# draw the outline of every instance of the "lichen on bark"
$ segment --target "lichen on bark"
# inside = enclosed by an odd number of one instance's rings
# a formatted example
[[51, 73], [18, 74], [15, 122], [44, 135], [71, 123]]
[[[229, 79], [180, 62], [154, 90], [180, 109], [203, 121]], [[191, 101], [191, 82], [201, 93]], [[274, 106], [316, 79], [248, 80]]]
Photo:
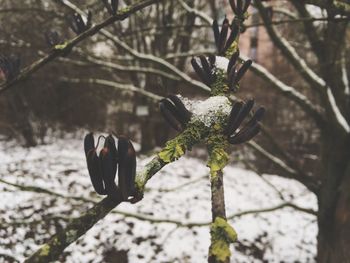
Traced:
[[191, 150], [193, 146], [202, 140], [206, 136], [208, 129], [204, 124], [198, 121], [193, 121], [188, 124], [186, 129], [180, 134], [175, 138], [167, 142], [165, 147], [163, 149], [158, 155], [163, 162], [168, 163], [175, 161], [185, 154], [186, 150]]
[[233, 227], [229, 225], [225, 219], [220, 217], [216, 217], [214, 222], [212, 223], [210, 228], [211, 238], [211, 245], [209, 251], [209, 257], [211, 258], [210, 262], [227, 262], [231, 255], [231, 252], [229, 248], [229, 245], [237, 240], [237, 234]]
[[220, 68], [216, 68], [216, 78], [215, 82], [211, 85], [211, 96], [227, 96], [227, 95], [229, 91], [229, 87], [226, 84], [225, 85], [227, 76], [226, 75], [226, 71]]

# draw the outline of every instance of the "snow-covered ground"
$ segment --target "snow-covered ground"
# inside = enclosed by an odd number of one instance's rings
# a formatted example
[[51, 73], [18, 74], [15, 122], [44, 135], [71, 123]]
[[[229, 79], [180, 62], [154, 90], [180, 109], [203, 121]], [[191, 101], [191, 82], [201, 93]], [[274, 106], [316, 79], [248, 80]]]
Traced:
[[[206, 262], [207, 253], [210, 240], [208, 224], [190, 228], [182, 225], [189, 223], [209, 223], [211, 218], [209, 181], [207, 176], [208, 170], [204, 162], [196, 158], [184, 157], [177, 162], [167, 166], [150, 180], [143, 200], [135, 205], [123, 204], [98, 223], [85, 235], [65, 250], [60, 262], [114, 262], [126, 255], [131, 262]], [[50, 144], [27, 149], [0, 143], [0, 179], [9, 182], [21, 185], [41, 187], [66, 196], [62, 197], [22, 190], [0, 181], [0, 262], [11, 262], [11, 258], [21, 261], [38, 248], [41, 243], [67, 223], [68, 218], [77, 217], [94, 204], [71, 197], [83, 197], [93, 200], [101, 198], [93, 192], [87, 171], [83, 151], [82, 140], [67, 138], [58, 140]], [[272, 212], [247, 214], [229, 220], [238, 233], [239, 241], [233, 249], [232, 262], [264, 262], [260, 258], [267, 262], [315, 262], [317, 226], [315, 216], [287, 207]], [[260, 176], [253, 172], [244, 169], [227, 166], [224, 176], [227, 216], [233, 215], [243, 211], [270, 208], [286, 202], [292, 202], [304, 208], [318, 209], [315, 196], [297, 182], [270, 175]], [[138, 162], [138, 169], [150, 159], [142, 157]], [[167, 220], [178, 221], [178, 224], [165, 222]], [[132, 214], [127, 216], [119, 212], [127, 212]]]

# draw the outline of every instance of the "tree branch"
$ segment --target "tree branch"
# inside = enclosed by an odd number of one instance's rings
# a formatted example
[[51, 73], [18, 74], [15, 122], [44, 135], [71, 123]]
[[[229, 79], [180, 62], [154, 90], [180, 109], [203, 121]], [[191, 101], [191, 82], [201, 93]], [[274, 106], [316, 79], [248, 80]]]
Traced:
[[117, 89], [129, 91], [141, 94], [151, 99], [156, 102], [159, 102], [163, 97], [156, 94], [148, 91], [144, 89], [139, 88], [131, 84], [126, 84], [118, 83], [114, 81], [112, 81], [101, 79], [87, 78], [89, 79], [69, 78], [61, 77], [59, 80], [66, 82], [78, 84], [83, 83], [91, 84], [95, 84], [112, 87]]
[[324, 48], [323, 43], [317, 33], [317, 29], [314, 25], [311, 19], [312, 18], [310, 14], [306, 8], [305, 3], [298, 0], [293, 0], [292, 3], [297, 10], [300, 16], [305, 19], [303, 23], [305, 31], [305, 35], [306, 35], [310, 43], [315, 55], [317, 56], [319, 63], [323, 63], [324, 61]]
[[[319, 127], [323, 127], [325, 124], [325, 119], [311, 101], [304, 95], [292, 87], [287, 85], [278, 79], [264, 67], [257, 63], [253, 63], [250, 69], [251, 69], [254, 74], [263, 79], [270, 84], [268, 87], [273, 89], [280, 93], [284, 96], [292, 100], [311, 116]], [[248, 59], [245, 57], [241, 57], [245, 60]]]
[[258, 1], [255, 1], [255, 5], [259, 11], [265, 25], [265, 27], [272, 41], [275, 45], [282, 53], [287, 59], [294, 67], [297, 71], [310, 85], [313, 88], [324, 98], [325, 90], [324, 88], [326, 85], [325, 81], [316, 74], [306, 63], [304, 59], [300, 57], [294, 48], [289, 43], [284, 37], [282, 37], [270, 23], [270, 19], [266, 10], [262, 2]]
[[[114, 208], [123, 201], [113, 200], [107, 197], [96, 204], [84, 214], [80, 217], [75, 219], [64, 229], [52, 236], [51, 239], [24, 262], [47, 262], [57, 260], [59, 256], [67, 246], [76, 241], [81, 236], [87, 232], [91, 227], [104, 217]], [[202, 140], [206, 133], [206, 129], [195, 126], [184, 130], [183, 132], [173, 139], [169, 141], [163, 150], [146, 165], [143, 170], [137, 173], [135, 180], [135, 186], [136, 192], [131, 202], [135, 203], [142, 200], [146, 184], [151, 178], [167, 164], [174, 161], [182, 156], [189, 149], [195, 144]], [[182, 151], [178, 151], [180, 147]]]
[[[193, 79], [183, 72], [165, 60], [159, 57], [149, 54], [144, 54], [139, 52], [128, 45], [115, 35], [104, 29], [100, 29], [100, 33], [108, 39], [113, 42], [114, 45], [125, 50], [127, 52], [134, 57], [144, 61], [155, 63], [171, 71], [175, 75], [179, 76], [183, 80], [190, 85], [201, 89], [206, 91], [210, 91], [210, 88], [203, 84], [203, 83]], [[61, 0], [64, 5], [76, 12], [80, 14], [81, 16], [86, 17], [86, 13], [84, 12], [75, 5], [70, 2], [71, 1], [65, 0]]]
[[[252, 141], [251, 141], [246, 144], [276, 165], [283, 170], [286, 174], [284, 177], [294, 179], [300, 182], [306, 186], [309, 190], [317, 195], [319, 191], [319, 182], [314, 179], [314, 178], [307, 176], [300, 175], [297, 171], [289, 166], [283, 161], [270, 153], [254, 142]], [[283, 177], [283, 175], [279, 175], [281, 176]]]
[[[126, 65], [122, 65], [107, 61], [98, 59], [88, 55], [84, 54], [84, 59], [93, 64], [93, 65], [97, 65], [101, 67], [120, 71], [129, 72], [146, 73], [153, 74], [164, 77], [168, 79], [179, 81], [181, 80], [180, 78], [172, 74], [165, 72], [165, 71], [147, 67], [132, 66]], [[87, 66], [92, 65], [85, 62], [62, 57], [62, 58], [58, 59], [61, 61], [66, 62], [77, 65], [83, 66]]]
[[21, 81], [28, 77], [35, 72], [58, 57], [68, 52], [75, 46], [87, 38], [95, 34], [105, 27], [115, 22], [116, 21], [120, 21], [125, 19], [131, 15], [142, 9], [162, 0], [147, 0], [131, 5], [117, 12], [117, 14], [108, 18], [102, 22], [93, 26], [89, 29], [84, 32], [71, 40], [66, 42], [63, 48], [51, 50], [53, 51], [42, 58], [33, 63], [29, 66], [22, 70], [18, 76], [12, 80], [4, 84], [0, 85], [0, 94], [13, 86], [20, 81]]
[[305, 3], [317, 6], [321, 8], [322, 9], [326, 9], [329, 11], [334, 12], [338, 14], [350, 16], [350, 4], [346, 1], [348, 0], [336, 0], [332, 1], [316, 0], [305, 0]]

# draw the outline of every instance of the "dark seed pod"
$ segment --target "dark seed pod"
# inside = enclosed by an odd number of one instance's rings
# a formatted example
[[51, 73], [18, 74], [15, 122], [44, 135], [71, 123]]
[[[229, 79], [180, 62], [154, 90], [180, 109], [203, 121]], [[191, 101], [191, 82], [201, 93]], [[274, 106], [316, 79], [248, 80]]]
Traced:
[[248, 60], [246, 61], [245, 61], [238, 71], [237, 73], [236, 82], [238, 83], [242, 78], [252, 64], [252, 60]]
[[188, 111], [182, 101], [175, 95], [169, 95], [167, 99], [162, 99], [159, 104], [160, 110], [163, 116], [170, 125], [171, 127], [180, 132], [184, 129], [191, 118], [192, 114], [190, 111]]
[[102, 0], [103, 3], [105, 7], [110, 15], [115, 15], [118, 9], [118, 0]]
[[119, 164], [118, 179], [118, 186], [122, 196], [122, 200], [127, 200], [129, 196], [134, 195], [135, 191], [135, 186], [136, 164], [136, 154], [133, 146], [129, 140], [123, 136], [118, 137], [118, 160]]
[[[68, 18], [69, 25], [72, 30], [78, 35], [82, 33], [88, 29], [88, 25], [84, 23], [84, 22], [81, 15], [77, 13], [71, 14]], [[91, 20], [91, 12], [90, 14], [90, 22]], [[88, 16], [88, 23], [89, 21], [89, 14]]]
[[180, 115], [181, 120], [183, 120], [183, 124], [185, 125], [191, 119], [192, 113], [186, 109], [186, 108], [182, 101], [175, 95], [168, 95], [169, 99], [175, 104], [177, 110]]
[[202, 81], [204, 83], [209, 86], [211, 85], [211, 78], [205, 70], [200, 66], [195, 58], [192, 58], [191, 61], [192, 66], [195, 71], [199, 77]]
[[246, 142], [250, 140], [257, 135], [260, 131], [260, 124], [258, 123], [254, 123], [254, 124], [243, 131], [238, 133], [234, 136], [229, 138], [229, 142], [236, 145], [239, 144]]
[[266, 110], [265, 109], [264, 107], [259, 107], [257, 111], [256, 111], [251, 119], [247, 124], [248, 125], [249, 125], [254, 122], [258, 122], [261, 121], [264, 115]]
[[242, 106], [239, 112], [233, 120], [232, 123], [229, 124], [228, 133], [229, 134], [233, 134], [241, 124], [245, 118], [246, 118], [253, 107], [254, 105], [254, 100], [252, 99], [250, 100], [248, 100], [248, 102]]
[[237, 14], [237, 9], [236, 5], [235, 0], [230, 0], [229, 2], [233, 12], [235, 13], [233, 14]]
[[191, 61], [192, 66], [199, 77], [203, 83], [210, 87], [215, 81], [216, 79], [216, 74], [214, 69], [215, 65], [215, 60], [212, 56], [208, 58], [210, 59], [208, 60], [204, 55], [200, 56], [199, 57], [201, 64], [200, 66], [195, 58], [192, 58]]
[[20, 61], [21, 63], [19, 56], [15, 55], [5, 56], [0, 55], [0, 69], [3, 73], [5, 77], [6, 81], [10, 81], [17, 77], [20, 72]]
[[167, 99], [162, 99], [161, 101], [169, 111], [175, 118], [178, 122], [180, 122], [182, 126], [184, 126], [186, 122], [185, 123], [185, 119], [184, 119], [175, 105], [171, 100]]
[[216, 19], [214, 19], [213, 22], [212, 26], [214, 34], [215, 41], [216, 47], [220, 47], [219, 46], [220, 33], [218, 23]]
[[237, 0], [237, 5], [236, 3], [237, 10], [237, 14], [238, 16], [242, 16], [243, 13], [242, 10], [243, 3], [241, 2], [244, 0]]
[[[252, 134], [256, 129], [260, 130], [260, 125], [257, 125], [258, 123], [262, 118], [265, 112], [265, 109], [262, 107], [260, 107], [254, 114], [253, 116], [238, 133], [233, 136], [237, 141], [241, 141], [241, 139], [249, 138], [248, 140], [250, 139], [250, 134]], [[258, 126], [259, 126], [259, 128], [255, 127]]]
[[183, 128], [182, 127], [181, 123], [176, 119], [165, 105], [166, 105], [162, 99], [159, 104], [160, 111], [164, 118], [172, 128], [174, 128], [176, 131], [181, 132]]
[[227, 69], [227, 71], [229, 74], [231, 70], [234, 65], [236, 65], [238, 59], [240, 54], [240, 53], [238, 49], [235, 53], [233, 53], [229, 61]]
[[62, 42], [59, 35], [57, 31], [51, 30], [50, 30], [45, 33], [45, 38], [47, 43], [49, 47], [53, 47], [61, 43]]
[[[118, 150], [117, 150], [114, 138], [111, 134], [105, 138], [104, 146], [97, 157], [93, 134], [90, 133], [84, 137], [84, 148], [90, 177], [95, 191], [99, 194], [105, 195], [107, 194], [110, 199], [116, 202], [126, 201], [131, 196], [135, 195], [135, 187], [134, 185], [136, 173], [136, 154], [132, 144], [126, 137], [122, 136], [118, 139]], [[118, 186], [116, 185], [115, 178], [118, 170]]]
[[228, 19], [225, 18], [223, 22], [222, 27], [220, 34], [218, 49], [219, 56], [220, 55], [224, 55], [224, 50], [227, 38], [229, 26], [229, 22]]
[[210, 67], [213, 69], [215, 66], [216, 60], [216, 56], [212, 54], [211, 53], [208, 57], [210, 63]]
[[110, 5], [108, 0], [101, 0], [107, 10], [110, 15], [113, 15], [114, 13], [112, 8], [111, 5]]
[[248, 8], [251, 3], [251, 0], [231, 0], [229, 1], [231, 6], [232, 10], [237, 17], [241, 19], [244, 19], [244, 15]]
[[204, 55], [200, 55], [199, 58], [201, 62], [202, 66], [202, 69], [203, 67], [205, 73], [208, 75], [210, 75], [212, 70], [211, 69], [210, 65], [209, 64], [209, 63]]
[[[254, 114], [252, 118], [248, 121], [240, 131], [230, 136], [228, 140], [231, 144], [238, 144], [243, 143], [250, 140], [260, 132], [261, 127], [259, 122], [262, 118], [266, 110], [262, 107], [260, 107]], [[240, 126], [240, 123], [242, 123], [241, 119], [243, 116], [247, 116], [246, 112], [250, 112], [253, 102], [248, 103], [248, 101], [244, 108], [242, 108], [238, 114], [236, 119], [232, 122], [236, 124], [232, 126], [230, 132], [227, 134], [232, 134], [231, 130], [235, 130]], [[237, 123], [239, 123], [239, 124], [236, 128]]]
[[117, 169], [117, 152], [114, 139], [111, 135], [110, 135], [105, 138], [104, 148], [101, 151], [99, 157], [101, 165], [102, 171], [102, 176], [105, 186], [106, 191], [108, 196], [115, 200], [119, 200], [119, 196], [115, 180]]
[[84, 143], [84, 148], [87, 164], [89, 175], [93, 186], [95, 190], [98, 194], [103, 195], [107, 194], [107, 193], [104, 186], [102, 175], [102, 171], [100, 161], [98, 156], [97, 155], [95, 146], [94, 142], [94, 138], [92, 133], [90, 133], [85, 136]]
[[92, 25], [92, 12], [89, 10], [88, 9], [87, 20], [85, 26], [85, 30], [83, 31], [85, 31], [91, 27]]
[[240, 111], [243, 106], [243, 102], [236, 102], [233, 106], [230, 113], [228, 120], [228, 122], [227, 126], [225, 130], [225, 134], [228, 135], [230, 135], [234, 132], [230, 132], [233, 130], [233, 126], [235, 123], [235, 121]]
[[119, 4], [119, 1], [117, 0], [111, 0], [111, 6], [113, 11], [113, 15], [115, 15], [117, 12]]
[[236, 83], [237, 85], [236, 78], [237, 73], [236, 69], [236, 65], [234, 66], [230, 69], [230, 71], [228, 75], [228, 86], [231, 91], [236, 91]]

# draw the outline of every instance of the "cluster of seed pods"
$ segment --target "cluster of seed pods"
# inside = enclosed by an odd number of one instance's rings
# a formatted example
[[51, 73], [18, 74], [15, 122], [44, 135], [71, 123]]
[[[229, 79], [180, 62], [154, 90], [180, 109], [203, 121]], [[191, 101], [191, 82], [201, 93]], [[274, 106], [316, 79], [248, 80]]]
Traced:
[[234, 144], [240, 144], [246, 142], [250, 140], [260, 132], [260, 121], [263, 117], [265, 110], [263, 107], [259, 107], [255, 112], [250, 120], [246, 122], [244, 126], [239, 129], [244, 120], [248, 117], [250, 112], [251, 112], [254, 105], [254, 100], [252, 99], [245, 102], [247, 103], [242, 102], [238, 102], [234, 103], [228, 119], [228, 123], [226, 127], [224, 132], [228, 137], [229, 143]]
[[[0, 55], [0, 81], [3, 77], [7, 82], [13, 79], [20, 73], [20, 60], [18, 56], [12, 55], [8, 56]], [[80, 14], [76, 13], [67, 16], [67, 20], [70, 28], [78, 35], [84, 32], [90, 28], [92, 24], [91, 21], [92, 17], [92, 13], [88, 10], [87, 21], [85, 22]], [[44, 34], [46, 42], [50, 48], [63, 43], [62, 39], [57, 31], [51, 29]], [[101, 0], [110, 15], [114, 15], [117, 13], [119, 0]], [[63, 56], [67, 55], [70, 51], [68, 50]]]
[[[131, 197], [135, 195], [135, 186], [134, 184], [136, 172], [136, 154], [132, 143], [125, 136], [119, 136], [117, 146], [116, 145], [114, 137], [110, 135], [106, 137], [100, 136], [96, 145], [95, 145], [93, 133], [90, 133], [85, 136], [84, 143], [84, 147], [87, 163], [89, 173], [92, 184], [96, 192], [101, 195], [106, 195], [113, 200], [117, 202], [126, 201]], [[101, 138], [104, 138], [104, 145], [98, 155], [97, 150], [99, 142]], [[118, 185], [116, 185], [115, 180], [116, 174], [118, 171]]]
[[[78, 13], [69, 14], [67, 17], [68, 24], [69, 26], [76, 35], [78, 35], [84, 32], [90, 28], [92, 24], [92, 15], [91, 11], [88, 11], [86, 22], [84, 22], [84, 20], [82, 16]], [[49, 47], [53, 47], [57, 45], [62, 44], [63, 42], [58, 32], [54, 30], [50, 30], [45, 33], [45, 38], [47, 43]], [[110, 15], [116, 15], [118, 8], [119, 4], [119, 0], [101, 0], [101, 1]]]
[[[214, 34], [215, 42], [217, 49], [217, 56], [211, 55], [207, 57], [203, 55], [191, 59], [191, 63], [194, 70], [203, 83], [210, 87], [216, 82], [218, 69], [216, 62], [218, 56], [224, 56], [236, 39], [240, 31], [240, 22], [234, 21], [230, 24], [227, 18], [225, 18], [220, 29], [217, 20], [214, 20], [212, 27]], [[228, 122], [224, 132], [228, 137], [228, 141], [232, 144], [239, 144], [248, 141], [258, 134], [261, 127], [260, 122], [265, 112], [264, 107], [259, 107], [255, 112], [250, 120], [245, 121], [251, 113], [254, 104], [254, 100], [250, 100], [246, 102], [235, 102], [228, 117]], [[186, 125], [189, 119], [192, 115], [181, 102], [178, 97], [171, 95], [166, 99], [160, 101], [160, 111], [170, 125], [178, 131], [182, 131]], [[244, 61], [242, 64], [238, 63], [239, 57], [239, 49], [233, 53], [228, 61], [226, 72], [225, 84], [229, 87], [229, 91], [236, 92], [240, 81], [252, 64], [251, 60]], [[244, 16], [251, 2], [250, 0], [230, 0], [231, 7], [236, 16], [235, 19], [244, 20]]]

